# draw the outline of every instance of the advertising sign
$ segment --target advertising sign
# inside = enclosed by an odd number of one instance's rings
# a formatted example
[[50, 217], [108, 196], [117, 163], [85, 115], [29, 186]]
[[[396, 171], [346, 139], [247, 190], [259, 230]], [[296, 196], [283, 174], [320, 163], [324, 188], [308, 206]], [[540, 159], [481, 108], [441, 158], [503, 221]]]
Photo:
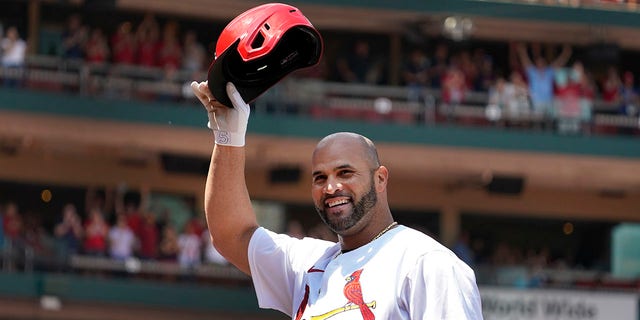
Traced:
[[615, 319], [620, 320], [638, 320], [638, 295], [633, 293], [593, 292], [570, 290], [516, 289], [481, 287], [480, 292], [482, 300], [484, 319], [489, 320], [607, 320]]

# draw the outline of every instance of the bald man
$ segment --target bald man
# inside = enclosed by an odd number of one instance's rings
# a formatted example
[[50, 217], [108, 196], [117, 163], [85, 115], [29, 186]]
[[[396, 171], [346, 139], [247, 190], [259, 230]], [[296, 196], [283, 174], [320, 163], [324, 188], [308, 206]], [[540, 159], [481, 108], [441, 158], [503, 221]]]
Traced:
[[206, 82], [192, 82], [193, 91], [209, 113], [209, 126], [213, 131], [215, 140], [205, 191], [205, 212], [213, 243], [225, 258], [252, 278], [260, 307], [278, 310], [295, 319], [414, 319], [482, 319], [481, 304], [473, 270], [448, 249], [424, 233], [396, 223], [389, 207], [387, 197], [388, 169], [381, 164], [374, 143], [362, 135], [345, 132], [335, 133], [320, 140], [312, 155], [311, 192], [315, 207], [322, 220], [339, 237], [337, 243], [311, 238], [297, 239], [284, 234], [278, 234], [259, 226], [252, 208], [245, 181], [245, 135], [250, 109], [230, 82], [226, 89], [234, 108], [229, 108], [218, 103], [210, 92]]

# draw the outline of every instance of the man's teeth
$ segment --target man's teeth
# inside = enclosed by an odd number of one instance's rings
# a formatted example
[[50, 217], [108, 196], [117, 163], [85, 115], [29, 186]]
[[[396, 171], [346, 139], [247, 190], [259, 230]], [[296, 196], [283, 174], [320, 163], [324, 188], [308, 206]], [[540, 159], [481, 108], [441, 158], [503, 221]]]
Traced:
[[341, 199], [343, 200], [331, 201], [327, 203], [328, 207], [334, 207], [339, 205], [348, 203], [348, 200], [346, 199]]

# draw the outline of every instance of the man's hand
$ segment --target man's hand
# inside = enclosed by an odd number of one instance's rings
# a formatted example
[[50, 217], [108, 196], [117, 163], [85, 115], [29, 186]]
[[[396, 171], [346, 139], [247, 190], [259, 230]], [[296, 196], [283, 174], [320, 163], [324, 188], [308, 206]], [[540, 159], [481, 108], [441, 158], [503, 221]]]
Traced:
[[229, 97], [233, 104], [233, 109], [219, 103], [211, 93], [208, 87], [207, 81], [198, 83], [194, 81], [191, 84], [192, 89], [207, 111], [209, 120], [208, 127], [213, 130], [216, 144], [228, 146], [241, 147], [245, 145], [245, 137], [250, 111], [249, 105], [245, 102], [232, 83], [227, 83], [226, 90]]

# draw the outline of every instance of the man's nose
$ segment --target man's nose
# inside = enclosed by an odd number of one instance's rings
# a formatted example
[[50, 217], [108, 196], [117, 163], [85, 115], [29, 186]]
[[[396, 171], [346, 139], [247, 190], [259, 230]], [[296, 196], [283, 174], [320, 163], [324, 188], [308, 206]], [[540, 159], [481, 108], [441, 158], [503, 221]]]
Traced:
[[334, 194], [337, 190], [341, 190], [342, 188], [342, 184], [334, 180], [330, 179], [329, 180], [326, 185], [325, 189], [325, 193], [330, 194]]

